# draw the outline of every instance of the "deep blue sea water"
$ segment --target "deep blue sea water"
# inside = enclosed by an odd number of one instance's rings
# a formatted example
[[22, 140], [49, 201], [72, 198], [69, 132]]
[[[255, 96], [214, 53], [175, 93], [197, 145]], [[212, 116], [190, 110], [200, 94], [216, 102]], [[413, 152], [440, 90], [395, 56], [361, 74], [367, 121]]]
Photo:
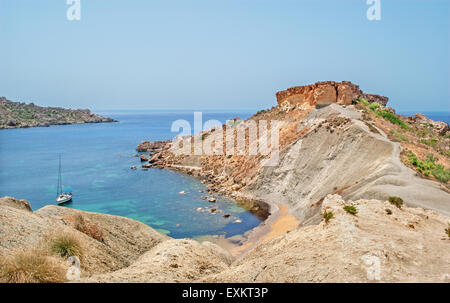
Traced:
[[[228, 237], [241, 234], [259, 225], [261, 220], [229, 199], [220, 196], [215, 205], [225, 213], [231, 213], [231, 218], [225, 218], [220, 214], [200, 213], [195, 210], [200, 207], [209, 207], [208, 202], [200, 198], [203, 194], [197, 191], [205, 188], [199, 181], [186, 175], [166, 170], [155, 169], [143, 170], [131, 170], [130, 166], [140, 166], [139, 158], [133, 157], [137, 145], [143, 140], [162, 140], [171, 139], [176, 135], [170, 131], [171, 123], [179, 118], [193, 122], [193, 112], [120, 111], [122, 112], [99, 112], [99, 114], [117, 119], [118, 123], [68, 125], [22, 129], [0, 130], [0, 196], [6, 195], [28, 200], [34, 210], [49, 204], [55, 204], [58, 168], [58, 154], [62, 156], [62, 177], [64, 190], [72, 190], [74, 194], [73, 202], [69, 203], [67, 207], [128, 217], [138, 220], [164, 233], [176, 238], [219, 234]], [[251, 112], [216, 113], [206, 112], [203, 116], [203, 122], [209, 119], [216, 119], [222, 122], [237, 116], [244, 118], [251, 116]], [[239, 218], [243, 223], [232, 223]], [[180, 195], [179, 191], [186, 191], [186, 195]]]

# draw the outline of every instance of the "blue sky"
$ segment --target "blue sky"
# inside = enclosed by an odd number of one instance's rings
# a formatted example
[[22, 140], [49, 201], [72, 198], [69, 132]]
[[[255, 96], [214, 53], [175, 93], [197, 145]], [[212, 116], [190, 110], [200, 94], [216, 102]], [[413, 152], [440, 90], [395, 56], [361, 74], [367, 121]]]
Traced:
[[324, 80], [349, 80], [360, 85], [364, 91], [390, 96], [390, 105], [400, 111], [450, 111], [449, 69], [449, 0], [381, 0], [381, 21], [367, 21], [367, 0], [180, 0], [81, 0], [81, 21], [68, 21], [66, 17], [67, 4], [65, 0], [0, 0], [0, 95], [16, 101], [33, 102], [39, 105], [99, 109], [261, 109], [275, 105], [275, 92], [292, 86], [308, 84]]

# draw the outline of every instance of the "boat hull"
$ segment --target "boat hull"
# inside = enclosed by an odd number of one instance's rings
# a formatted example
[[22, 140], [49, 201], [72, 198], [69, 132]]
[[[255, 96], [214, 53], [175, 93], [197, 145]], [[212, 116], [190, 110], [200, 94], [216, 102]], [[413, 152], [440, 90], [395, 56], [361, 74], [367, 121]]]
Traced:
[[72, 199], [72, 195], [64, 195], [66, 196], [61, 196], [56, 199], [57, 204], [59, 205], [67, 203], [71, 201]]

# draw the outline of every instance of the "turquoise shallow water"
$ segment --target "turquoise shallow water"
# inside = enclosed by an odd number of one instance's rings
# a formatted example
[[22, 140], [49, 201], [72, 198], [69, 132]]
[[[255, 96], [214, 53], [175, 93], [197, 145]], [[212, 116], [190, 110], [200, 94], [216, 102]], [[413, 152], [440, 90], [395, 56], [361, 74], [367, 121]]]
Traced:
[[[205, 194], [197, 192], [205, 187], [197, 180], [185, 175], [167, 170], [153, 169], [146, 171], [129, 169], [134, 165], [140, 165], [139, 159], [134, 157], [136, 145], [143, 140], [164, 140], [173, 138], [175, 134], [170, 132], [171, 123], [178, 119], [193, 120], [193, 112], [103, 112], [99, 114], [115, 118], [120, 123], [112, 123], [54, 126], [46, 128], [0, 130], [0, 196], [12, 196], [28, 200], [34, 210], [49, 204], [55, 204], [58, 167], [58, 153], [62, 156], [64, 190], [73, 190], [74, 196], [73, 201], [65, 206], [83, 210], [124, 216], [138, 220], [158, 230], [176, 238], [218, 234], [228, 237], [243, 233], [257, 226], [261, 220], [229, 199], [220, 196], [215, 205], [225, 213], [230, 213], [232, 218], [225, 218], [220, 214], [200, 213], [195, 209], [208, 207], [209, 203], [199, 198]], [[223, 113], [204, 113], [203, 120], [216, 119], [222, 122], [237, 116], [244, 118], [251, 116], [250, 112]], [[232, 223], [239, 218], [243, 223]], [[185, 191], [186, 195], [180, 195], [179, 191]]]

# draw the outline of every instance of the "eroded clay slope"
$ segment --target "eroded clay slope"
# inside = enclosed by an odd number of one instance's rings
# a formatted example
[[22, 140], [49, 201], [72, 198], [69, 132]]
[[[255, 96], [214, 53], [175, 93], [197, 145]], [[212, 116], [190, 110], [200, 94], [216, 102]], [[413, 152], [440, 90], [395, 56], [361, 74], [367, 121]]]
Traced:
[[321, 202], [326, 195], [332, 193], [339, 193], [346, 199], [373, 199], [386, 200], [391, 196], [401, 196], [406, 204], [435, 210], [450, 216], [450, 196], [439, 183], [419, 178], [414, 171], [402, 164], [399, 157], [400, 145], [387, 139], [385, 134], [369, 123], [361, 120], [360, 112], [352, 106], [343, 107], [334, 103], [324, 108], [312, 110], [299, 124], [299, 130], [307, 128], [308, 132], [281, 152], [279, 165], [274, 167], [262, 167], [255, 182], [244, 189], [248, 194], [270, 202], [287, 204], [303, 224], [318, 221]]

